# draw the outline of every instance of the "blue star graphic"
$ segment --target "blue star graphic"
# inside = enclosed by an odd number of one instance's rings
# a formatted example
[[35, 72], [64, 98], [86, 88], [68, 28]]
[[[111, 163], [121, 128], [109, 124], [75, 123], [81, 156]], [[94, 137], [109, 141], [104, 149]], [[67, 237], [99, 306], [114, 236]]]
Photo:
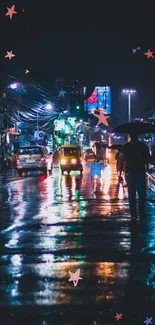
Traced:
[[144, 322], [146, 325], [152, 324], [153, 317], [148, 318], [148, 316]]
[[97, 161], [95, 159], [94, 164], [86, 164], [86, 165], [90, 170], [89, 175], [88, 173], [88, 178], [92, 177], [94, 175], [99, 176], [97, 177], [101, 178], [101, 170], [108, 166], [109, 165], [98, 165]]
[[63, 96], [66, 94], [66, 91], [62, 90], [58, 92], [60, 93], [59, 94], [58, 97]]

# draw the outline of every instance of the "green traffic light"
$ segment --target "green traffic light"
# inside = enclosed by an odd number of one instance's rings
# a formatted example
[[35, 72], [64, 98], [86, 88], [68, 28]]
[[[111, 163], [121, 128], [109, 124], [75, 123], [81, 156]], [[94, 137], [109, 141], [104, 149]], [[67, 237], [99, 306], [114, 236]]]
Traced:
[[81, 108], [80, 107], [78, 104], [76, 107], [77, 110]]
[[61, 138], [57, 138], [57, 143], [60, 144], [62, 143], [62, 139]]

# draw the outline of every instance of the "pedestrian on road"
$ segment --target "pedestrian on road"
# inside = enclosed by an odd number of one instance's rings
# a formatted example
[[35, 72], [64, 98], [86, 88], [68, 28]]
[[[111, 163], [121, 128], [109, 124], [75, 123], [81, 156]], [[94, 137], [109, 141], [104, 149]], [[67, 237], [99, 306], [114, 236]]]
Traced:
[[119, 168], [119, 155], [120, 151], [118, 150], [115, 156], [116, 164], [116, 170], [118, 176]]
[[57, 164], [59, 163], [60, 153], [60, 151], [58, 149], [54, 151], [53, 156], [53, 162]]
[[105, 158], [105, 150], [102, 146], [98, 152], [97, 157], [97, 162], [100, 163], [100, 162], [104, 164]]
[[120, 150], [118, 150], [115, 156], [116, 164], [116, 170], [118, 178], [118, 183], [123, 183], [123, 177], [120, 177], [119, 172], [119, 158]]
[[148, 166], [151, 159], [147, 145], [142, 142], [138, 140], [139, 136], [140, 135], [132, 133], [134, 134], [130, 134], [131, 138], [131, 141], [123, 145], [120, 151], [119, 158], [119, 167], [118, 165], [119, 173], [120, 178], [122, 171], [125, 164], [125, 177], [127, 185], [128, 191], [129, 203], [131, 216], [132, 220], [137, 218], [136, 197], [136, 192], [138, 192], [139, 200], [139, 211], [140, 219], [144, 219], [146, 211], [145, 212], [146, 206], [146, 165]]

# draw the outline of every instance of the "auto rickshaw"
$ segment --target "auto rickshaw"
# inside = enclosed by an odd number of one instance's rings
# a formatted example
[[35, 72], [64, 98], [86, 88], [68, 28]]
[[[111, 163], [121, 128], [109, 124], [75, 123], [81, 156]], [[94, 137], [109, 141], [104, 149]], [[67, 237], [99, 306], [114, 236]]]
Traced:
[[69, 145], [65, 145], [61, 147], [60, 154], [60, 165], [62, 173], [65, 171], [67, 171], [68, 175], [72, 170], [79, 170], [81, 175], [83, 171], [83, 168], [81, 154], [81, 147], [77, 145], [71, 144]]

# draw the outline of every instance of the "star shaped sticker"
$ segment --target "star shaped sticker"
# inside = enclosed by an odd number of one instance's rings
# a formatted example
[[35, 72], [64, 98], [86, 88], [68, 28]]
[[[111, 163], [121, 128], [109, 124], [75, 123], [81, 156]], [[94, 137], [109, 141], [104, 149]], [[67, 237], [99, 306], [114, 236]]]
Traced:
[[13, 51], [8, 52], [10, 51], [7, 51], [7, 56], [6, 54], [5, 58], [9, 58], [9, 60], [13, 59], [11, 58], [16, 56], [11, 52]]
[[116, 313], [115, 319], [116, 317], [117, 321], [121, 319], [122, 319], [122, 315], [124, 314], [120, 314]]
[[70, 271], [69, 270], [70, 278], [68, 281], [73, 281], [74, 286], [76, 287], [78, 283], [78, 280], [81, 279], [81, 280], [84, 279], [80, 277], [80, 269], [79, 269], [74, 273]]
[[97, 125], [101, 124], [102, 122], [105, 126], [109, 126], [108, 121], [107, 123], [107, 118], [108, 120], [109, 116], [105, 116], [102, 110], [103, 109], [95, 109], [94, 112], [97, 111], [101, 114], [97, 115], [99, 114], [95, 114], [93, 113], [94, 116], [98, 118], [99, 121], [98, 121]]
[[148, 52], [147, 52], [143, 54], [147, 56], [147, 60], [149, 58], [154, 58], [153, 53], [154, 52], [151, 52], [148, 48]]
[[132, 52], [134, 55], [136, 53], [137, 49], [133, 49]]
[[13, 14], [17, 14], [17, 12], [15, 10], [15, 6], [14, 4], [11, 8], [7, 8], [8, 12], [7, 10], [6, 16], [10, 16], [10, 19], [12, 19]]
[[30, 71], [26, 69], [25, 72], [25, 74], [28, 74]]
[[41, 230], [45, 232], [49, 229], [48, 228], [47, 224], [43, 224], [45, 225], [41, 225]]
[[106, 165], [98, 165], [97, 161], [95, 160], [93, 164], [86, 164], [86, 165], [90, 170], [89, 175], [88, 173], [88, 178], [92, 177], [94, 175], [99, 176], [97, 177], [101, 178], [101, 170], [106, 167], [108, 166]]
[[58, 92], [60, 93], [59, 94], [58, 97], [63, 96], [66, 94], [66, 91], [62, 90]]
[[148, 316], [144, 322], [146, 325], [152, 324], [153, 317], [148, 318]]

